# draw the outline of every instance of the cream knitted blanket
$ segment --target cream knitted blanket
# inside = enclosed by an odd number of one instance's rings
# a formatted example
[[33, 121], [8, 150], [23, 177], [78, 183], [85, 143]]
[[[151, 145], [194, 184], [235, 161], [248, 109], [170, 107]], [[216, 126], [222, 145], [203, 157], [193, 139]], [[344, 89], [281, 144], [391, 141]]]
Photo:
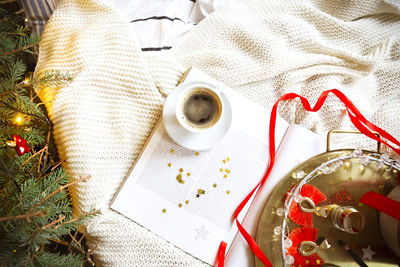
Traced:
[[[194, 28], [183, 40], [169, 52], [150, 54], [141, 52], [127, 21], [117, 12], [98, 0], [68, 0], [60, 3], [49, 22], [42, 37], [37, 73], [47, 70], [57, 70], [71, 73], [75, 80], [62, 88], [44, 88], [38, 92], [45, 103], [54, 126], [54, 134], [59, 153], [64, 165], [73, 178], [90, 174], [91, 179], [74, 187], [71, 193], [76, 212], [81, 213], [95, 207], [103, 213], [88, 224], [87, 232], [89, 244], [99, 265], [132, 266], [198, 266], [204, 264], [138, 225], [109, 209], [111, 199], [127, 173], [160, 115], [165, 97], [174, 87], [183, 71], [189, 66], [195, 66], [256, 102], [270, 108], [279, 96], [287, 92], [296, 92], [308, 97], [313, 103], [322, 90], [337, 88], [346, 94], [368, 119], [400, 138], [400, 4], [394, 0], [384, 0], [326, 1], [257, 0], [230, 6], [211, 15]], [[351, 123], [346, 119], [343, 107], [334, 97], [330, 97], [325, 108], [319, 114], [305, 114], [297, 102], [282, 104], [279, 114], [290, 122], [297, 123], [320, 134], [335, 128], [348, 129]]]

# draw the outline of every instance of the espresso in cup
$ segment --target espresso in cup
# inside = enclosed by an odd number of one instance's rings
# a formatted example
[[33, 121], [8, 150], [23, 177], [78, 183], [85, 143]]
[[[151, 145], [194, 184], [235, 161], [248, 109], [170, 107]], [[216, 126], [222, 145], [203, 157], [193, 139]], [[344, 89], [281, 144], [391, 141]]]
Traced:
[[222, 104], [220, 96], [215, 92], [208, 88], [200, 87], [196, 87], [188, 90], [184, 92], [179, 101], [177, 113], [178, 120], [182, 126], [191, 131], [199, 131], [208, 129], [215, 125], [219, 120], [221, 116], [222, 112]]

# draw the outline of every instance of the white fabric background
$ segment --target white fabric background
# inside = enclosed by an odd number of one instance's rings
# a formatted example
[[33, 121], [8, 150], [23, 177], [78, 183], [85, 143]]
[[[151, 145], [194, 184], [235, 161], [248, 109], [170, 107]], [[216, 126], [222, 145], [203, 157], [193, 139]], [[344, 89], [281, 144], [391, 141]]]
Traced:
[[[342, 1], [323, 0], [293, 1], [266, 1], [256, 0], [232, 5], [216, 11], [203, 20], [170, 50], [159, 53], [142, 53], [137, 37], [127, 21], [117, 11], [98, 1], [69, 0], [60, 3], [49, 22], [43, 35], [36, 74], [48, 70], [68, 71], [76, 78], [63, 88], [44, 88], [38, 92], [45, 103], [54, 126], [54, 135], [63, 164], [74, 179], [82, 175], [90, 174], [92, 178], [86, 183], [79, 184], [70, 191], [77, 214], [94, 207], [102, 211], [102, 215], [90, 222], [87, 229], [89, 245], [94, 250], [97, 263], [101, 266], [202, 266], [202, 263], [133, 222], [109, 209], [111, 199], [133, 163], [160, 114], [165, 97], [173, 88], [187, 66], [195, 66], [249, 98], [269, 108], [285, 92], [297, 92], [308, 97], [313, 104], [324, 89], [338, 88], [347, 95], [368, 119], [400, 139], [400, 26], [399, 3], [394, 1], [360, 0], [344, 5]], [[281, 106], [280, 113], [287, 121], [297, 123], [320, 134], [334, 128], [347, 129], [351, 128], [342, 105], [331, 96], [322, 111], [317, 114], [306, 114], [295, 100]], [[355, 139], [345, 142], [354, 148], [356, 143]]]

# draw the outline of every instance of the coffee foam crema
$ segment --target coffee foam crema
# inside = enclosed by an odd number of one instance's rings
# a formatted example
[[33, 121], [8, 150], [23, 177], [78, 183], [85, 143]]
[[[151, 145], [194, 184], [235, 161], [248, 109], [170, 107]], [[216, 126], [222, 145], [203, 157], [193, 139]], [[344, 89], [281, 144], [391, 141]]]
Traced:
[[193, 130], [203, 130], [207, 129], [211, 127], [217, 123], [221, 116], [222, 110], [222, 105], [220, 97], [213, 91], [207, 88], [196, 88], [191, 89], [184, 93], [181, 99], [180, 104], [180, 109], [178, 113], [179, 119], [185, 128]]

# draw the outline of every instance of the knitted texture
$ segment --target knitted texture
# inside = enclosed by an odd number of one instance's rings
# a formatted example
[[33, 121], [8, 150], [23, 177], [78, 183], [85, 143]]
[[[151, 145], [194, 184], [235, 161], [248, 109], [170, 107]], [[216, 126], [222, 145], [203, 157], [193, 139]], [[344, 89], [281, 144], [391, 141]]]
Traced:
[[[54, 137], [64, 166], [74, 179], [86, 175], [92, 175], [88, 182], [78, 184], [71, 189], [73, 204], [77, 215], [94, 207], [103, 213], [90, 222], [87, 228], [89, 246], [94, 250], [96, 262], [100, 265], [127, 266], [200, 266], [205, 264], [109, 208], [113, 196], [128, 172], [160, 115], [165, 96], [173, 89], [182, 73], [189, 66], [195, 66], [249, 98], [268, 108], [284, 93], [296, 92], [308, 97], [313, 104], [324, 89], [338, 88], [348, 96], [366, 117], [399, 139], [400, 135], [400, 30], [399, 4], [394, 1], [357, 0], [348, 5], [334, 1], [254, 1], [230, 6], [215, 12], [200, 23], [169, 51], [161, 53], [143, 53], [135, 40], [135, 35], [128, 23], [117, 11], [98, 1], [68, 0], [60, 3], [47, 25], [40, 46], [40, 52], [36, 73], [52, 70], [70, 73], [75, 79], [63, 88], [42, 88], [38, 93], [45, 103], [54, 126]], [[322, 135], [329, 129], [350, 129], [350, 122], [345, 116], [343, 105], [331, 96], [322, 111], [317, 114], [306, 114], [297, 101], [281, 105], [280, 115], [290, 122], [299, 124]], [[350, 146], [356, 146], [355, 139], [345, 141]], [[357, 145], [366, 145], [369, 141]]]

